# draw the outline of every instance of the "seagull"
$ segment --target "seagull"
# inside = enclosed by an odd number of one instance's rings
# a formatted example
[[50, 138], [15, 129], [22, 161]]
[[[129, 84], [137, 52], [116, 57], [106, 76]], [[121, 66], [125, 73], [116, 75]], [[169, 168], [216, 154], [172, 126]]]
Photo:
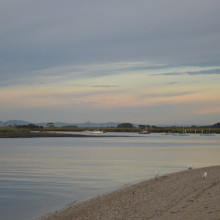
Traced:
[[155, 179], [157, 179], [159, 178], [159, 171], [155, 171], [155, 177], [154, 175]]
[[193, 169], [192, 164], [188, 165], [187, 166], [188, 169], [192, 169], [192, 167]]
[[207, 176], [207, 172], [205, 172], [202, 176], [202, 177], [204, 180]]

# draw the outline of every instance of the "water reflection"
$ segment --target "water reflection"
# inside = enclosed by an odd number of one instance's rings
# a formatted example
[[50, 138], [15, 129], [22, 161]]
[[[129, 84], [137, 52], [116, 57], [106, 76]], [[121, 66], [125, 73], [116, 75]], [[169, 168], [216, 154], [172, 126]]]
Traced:
[[160, 170], [160, 175], [185, 169], [187, 164], [193, 164], [193, 167], [199, 167], [219, 164], [220, 152], [219, 148], [220, 140], [220, 136], [208, 137], [202, 137], [198, 135], [184, 136], [167, 136], [156, 134], [144, 136], [131, 137], [68, 138], [43, 138], [21, 139], [0, 139], [0, 201], [1, 219], [33, 219], [42, 214], [62, 207], [66, 204], [76, 200], [84, 200], [115, 189], [125, 184], [137, 182], [146, 179], [153, 178], [155, 170]]

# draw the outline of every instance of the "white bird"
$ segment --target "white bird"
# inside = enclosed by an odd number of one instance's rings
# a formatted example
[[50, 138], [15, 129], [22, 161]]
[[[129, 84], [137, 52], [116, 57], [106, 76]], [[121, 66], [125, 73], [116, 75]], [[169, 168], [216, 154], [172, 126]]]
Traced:
[[207, 172], [205, 172], [202, 176], [203, 179], [204, 177], [204, 180], [207, 176]]
[[188, 165], [187, 166], [188, 169], [192, 169], [192, 167], [193, 169], [192, 164]]
[[159, 178], [159, 171], [155, 171], [155, 177], [154, 175], [155, 179], [157, 179]]

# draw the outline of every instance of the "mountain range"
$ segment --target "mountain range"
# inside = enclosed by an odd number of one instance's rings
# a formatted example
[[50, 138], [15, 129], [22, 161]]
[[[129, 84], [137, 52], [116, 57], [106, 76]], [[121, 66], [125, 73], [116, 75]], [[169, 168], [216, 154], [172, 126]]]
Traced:
[[[114, 122], [98, 123], [89, 122], [81, 123], [73, 123], [57, 122], [53, 122], [53, 124], [57, 127], [69, 126], [86, 127], [118, 127], [116, 126], [121, 123], [118, 122]], [[0, 127], [7, 126], [23, 125], [34, 124], [40, 126], [47, 126], [48, 122], [36, 123], [29, 122], [21, 120], [10, 120], [8, 121], [4, 121], [6, 122], [0, 121]]]

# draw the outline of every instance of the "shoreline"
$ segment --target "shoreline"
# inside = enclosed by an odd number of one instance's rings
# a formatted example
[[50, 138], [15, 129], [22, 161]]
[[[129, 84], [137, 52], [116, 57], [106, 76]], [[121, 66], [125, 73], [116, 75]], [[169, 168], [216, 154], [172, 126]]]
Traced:
[[[40, 218], [44, 220], [89, 220], [93, 219], [106, 220], [113, 220], [153, 219], [220, 219], [220, 165], [208, 167], [193, 169], [165, 175], [161, 176], [157, 179], [152, 179], [135, 184], [92, 199], [49, 214]], [[203, 172], [207, 172], [207, 178], [202, 178]]]
[[130, 137], [132, 136], [118, 135], [98, 135], [80, 134], [64, 133], [52, 132], [0, 132], [0, 138], [38, 138], [55, 137]]
[[[46, 131], [42, 132], [0, 132], [0, 138], [38, 138], [55, 137], [134, 137], [130, 135], [116, 135], [110, 134], [112, 135], [107, 134], [103, 135], [95, 134], [92, 135], [88, 134], [79, 134], [56, 132], [51, 132]], [[141, 136], [133, 136], [136, 137], [145, 137], [140, 135]]]
[[77, 134], [60, 133], [52, 132], [11, 132], [7, 132], [5, 133], [0, 133], [0, 138], [29, 138], [46, 137], [88, 137], [87, 135]]

